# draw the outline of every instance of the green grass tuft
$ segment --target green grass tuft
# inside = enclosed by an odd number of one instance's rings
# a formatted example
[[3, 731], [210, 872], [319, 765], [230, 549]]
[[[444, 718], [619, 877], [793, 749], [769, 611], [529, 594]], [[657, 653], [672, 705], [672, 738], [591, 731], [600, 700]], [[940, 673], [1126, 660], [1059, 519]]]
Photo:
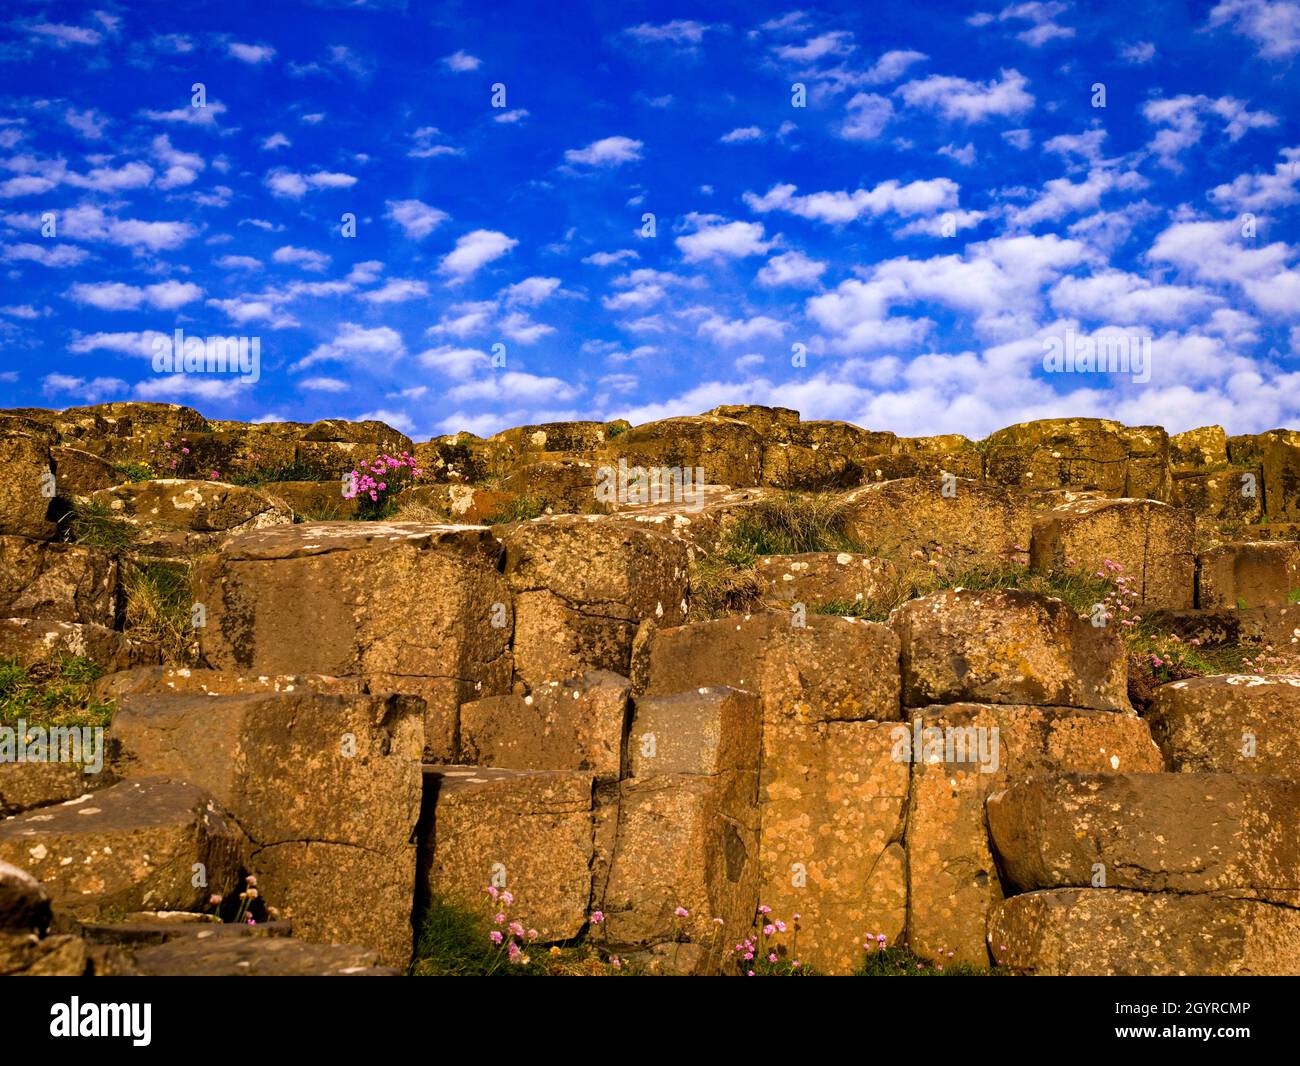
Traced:
[[121, 582], [125, 597], [125, 628], [131, 639], [158, 645], [166, 663], [187, 666], [194, 658], [194, 633], [191, 614], [193, 607], [189, 567], [185, 563], [130, 561], [122, 566]]
[[21, 717], [30, 726], [108, 726], [114, 710], [114, 703], [91, 699], [90, 687], [105, 671], [88, 658], [66, 656], [57, 660], [24, 668], [16, 658], [8, 657], [0, 658], [0, 723], [13, 727]]
[[65, 538], [72, 542], [114, 553], [129, 550], [140, 533], [134, 525], [116, 516], [106, 504], [84, 502], [75, 504], [60, 520]]
[[545, 511], [545, 502], [542, 498], [534, 496], [518, 496], [496, 513], [487, 519], [485, 525], [495, 525], [530, 520], [541, 516]]
[[996, 967], [982, 967], [964, 963], [934, 962], [920, 958], [904, 948], [888, 947], [883, 949], [870, 951], [856, 976], [1007, 976], [1007, 972]]

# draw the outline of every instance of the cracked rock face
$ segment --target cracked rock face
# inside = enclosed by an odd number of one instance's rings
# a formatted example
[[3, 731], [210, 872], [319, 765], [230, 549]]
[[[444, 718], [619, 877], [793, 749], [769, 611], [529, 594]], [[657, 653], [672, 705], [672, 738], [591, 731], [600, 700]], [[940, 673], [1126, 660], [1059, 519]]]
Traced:
[[1021, 894], [1001, 902], [990, 916], [988, 938], [991, 954], [1000, 964], [1018, 972], [1048, 976], [1150, 976], [1263, 975], [1296, 976], [1300, 968], [1300, 910], [1253, 900], [1206, 895], [1137, 892], [1115, 889], [1058, 889]]
[[[192, 784], [160, 777], [129, 781], [53, 806], [30, 811], [0, 822], [0, 859], [18, 865], [40, 879], [57, 911], [90, 918], [139, 909], [195, 910], [202, 909], [211, 893], [224, 893], [233, 889], [246, 852], [243, 832], [217, 806], [207, 793]], [[197, 864], [202, 867], [203, 879], [196, 878]]]
[[1059, 600], [1019, 590], [970, 591], [958, 587], [907, 602], [894, 611], [890, 620], [902, 643], [903, 701], [908, 706], [964, 701], [1075, 707], [1128, 711], [1126, 646], [1111, 625], [1096, 627]]
[[1159, 686], [1147, 715], [1155, 737], [1175, 771], [1196, 773], [1210, 772], [1273, 776], [1300, 780], [1300, 675], [1241, 675], [1195, 677]]
[[[1152, 892], [1215, 893], [1294, 904], [1300, 899], [1300, 783], [1271, 778], [1210, 774], [1057, 774], [1021, 781], [987, 799], [987, 810], [991, 839], [1007, 879], [1019, 890], [1073, 887], [1108, 887]], [[1198, 811], [1196, 820], [1188, 820], [1188, 810]]]
[[259, 876], [263, 892], [306, 940], [365, 944], [396, 966], [409, 960], [416, 857], [411, 837], [418, 819], [421, 799], [420, 757], [423, 744], [423, 704], [415, 698], [331, 693], [331, 678], [320, 692], [285, 679], [281, 686], [291, 691], [249, 691], [232, 695], [212, 695], [218, 680], [189, 677], [189, 688], [209, 687], [207, 694], [146, 692], [122, 696], [112, 730], [120, 749], [115, 762], [124, 775], [164, 774], [195, 783], [212, 794], [249, 838], [249, 868]]
[[234, 673], [320, 674], [365, 677], [376, 691], [407, 692], [426, 700], [425, 744], [428, 757], [455, 757], [457, 708], [462, 701], [508, 692], [511, 674], [512, 599], [498, 568], [502, 549], [485, 527], [343, 522], [279, 527], [238, 535], [219, 554], [202, 557], [195, 569], [195, 598], [207, 607], [207, 624], [199, 630], [201, 652], [212, 667]]
[[907, 852], [909, 894], [907, 932], [911, 948], [930, 958], [952, 950], [955, 961], [984, 965], [987, 958], [984, 938], [987, 914], [1005, 895], [987, 834], [985, 798], [1011, 783], [1044, 771], [1103, 772], [1160, 772], [1163, 763], [1145, 722], [1134, 715], [1056, 707], [1009, 706], [966, 703], [926, 708], [912, 713], [908, 738], [921, 738], [904, 750], [911, 760], [911, 780], [908, 804]]

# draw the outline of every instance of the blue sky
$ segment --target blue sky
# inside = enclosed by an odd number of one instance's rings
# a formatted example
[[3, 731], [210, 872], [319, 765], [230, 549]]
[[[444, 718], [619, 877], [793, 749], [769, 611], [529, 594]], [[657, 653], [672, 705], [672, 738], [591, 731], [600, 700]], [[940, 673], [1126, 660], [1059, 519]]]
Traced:
[[[636, 423], [735, 402], [772, 404], [906, 434], [987, 433], [1011, 422], [1070, 414], [1181, 429], [1217, 421], [1234, 433], [1300, 425], [1300, 130], [1300, 3], [1290, 0], [1123, 4], [602, 3], [77, 5], [17, 1], [0, 22], [0, 375], [6, 406], [63, 406], [114, 399], [183, 401], [211, 416], [247, 420], [379, 417], [417, 437], [559, 419], [627, 417]], [[190, 335], [259, 337], [261, 380], [155, 373], [151, 342], [180, 328]], [[1045, 347], [1063, 337], [1151, 337], [1151, 375], [1045, 372]]]

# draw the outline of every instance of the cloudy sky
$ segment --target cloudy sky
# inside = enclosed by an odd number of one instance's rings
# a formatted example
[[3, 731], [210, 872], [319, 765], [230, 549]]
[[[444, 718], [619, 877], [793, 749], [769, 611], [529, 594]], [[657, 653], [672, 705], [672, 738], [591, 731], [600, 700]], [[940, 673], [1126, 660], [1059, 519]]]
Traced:
[[[9, 0], [0, 28], [0, 384], [5, 406], [66, 406], [117, 398], [189, 402], [211, 417], [247, 419], [381, 418], [417, 437], [559, 419], [628, 417], [633, 423], [739, 401], [772, 404], [906, 434], [985, 433], [1012, 422], [1060, 415], [1105, 416], [1180, 430], [1215, 421], [1238, 433], [1300, 423], [1300, 130], [1300, 4], [1295, 0], [999, 5], [729, 2], [61, 4]], [[154, 372], [153, 339], [179, 328], [188, 335], [260, 338], [261, 380]], [[1063, 336], [1151, 338], [1151, 375], [1045, 372], [1043, 351]]]

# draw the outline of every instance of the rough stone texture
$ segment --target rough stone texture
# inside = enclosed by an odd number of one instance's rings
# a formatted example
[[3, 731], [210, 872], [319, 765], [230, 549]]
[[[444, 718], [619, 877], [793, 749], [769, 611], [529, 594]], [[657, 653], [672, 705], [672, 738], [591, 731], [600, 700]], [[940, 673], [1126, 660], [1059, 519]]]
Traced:
[[112, 628], [115, 614], [114, 594], [117, 582], [117, 563], [111, 557], [94, 549], [71, 544], [43, 542], [15, 536], [0, 536], [0, 615], [58, 621], [91, 623]]
[[411, 698], [330, 694], [301, 690], [223, 696], [145, 693], [121, 697], [112, 730], [120, 749], [114, 767], [124, 776], [168, 775], [203, 787], [232, 815], [252, 842], [251, 867], [260, 876], [262, 892], [305, 939], [324, 942], [349, 941], [371, 946], [390, 964], [405, 965], [411, 954], [410, 920], [417, 858], [411, 838], [420, 814], [423, 705]]
[[122, 476], [111, 463], [100, 457], [81, 449], [59, 445], [49, 450], [56, 477], [56, 494], [62, 499], [85, 499], [96, 491], [111, 487], [122, 480]]
[[990, 480], [1014, 487], [1038, 490], [1065, 487], [1096, 489], [1114, 497], [1123, 496], [1127, 473], [1129, 444], [1119, 423], [1102, 419], [1081, 418], [1042, 420], [1011, 426], [990, 435], [985, 442], [985, 473]]
[[886, 626], [842, 617], [808, 614], [804, 626], [793, 625], [790, 613], [766, 612], [743, 617], [730, 617], [672, 628], [646, 629], [637, 640], [632, 678], [635, 691], [648, 696], [708, 685], [725, 685], [759, 694], [767, 721], [789, 716], [803, 722], [870, 719], [887, 720], [899, 718], [898, 638]]
[[1240, 467], [1226, 467], [1212, 472], [1182, 475], [1173, 480], [1171, 501], [1175, 506], [1190, 510], [1205, 519], [1231, 524], [1242, 525], [1258, 522], [1263, 513], [1262, 494], [1257, 473]]
[[1128, 450], [1128, 458], [1123, 496], [1131, 498], [1146, 498], [1167, 502], [1171, 495], [1172, 485], [1169, 436], [1163, 428], [1156, 426], [1140, 426], [1122, 428], [1120, 435]]
[[1291, 522], [1300, 521], [1300, 432], [1289, 430], [1277, 430], [1267, 435], [1270, 439], [1263, 451], [1262, 462], [1265, 503], [1266, 512], [1270, 519]]
[[1300, 910], [1249, 900], [1211, 896], [1134, 892], [1110, 889], [1060, 889], [1018, 895], [999, 904], [990, 916], [988, 939], [994, 957], [1011, 970], [1038, 975], [1087, 976], [1206, 976], [1210, 975], [1275, 976], [1300, 974]]
[[1300, 675], [1215, 675], [1178, 681], [1158, 687], [1147, 715], [1154, 736], [1174, 771], [1186, 772], [1276, 776], [1300, 780]]
[[245, 673], [354, 675], [368, 678], [376, 691], [408, 691], [426, 700], [425, 753], [450, 758], [456, 750], [456, 713], [460, 702], [509, 690], [510, 595], [497, 569], [501, 548], [486, 528], [398, 523], [321, 523], [260, 530], [232, 537], [220, 555], [204, 556], [195, 567], [195, 598], [207, 607], [207, 624], [199, 630], [200, 649], [209, 666]]
[[0, 861], [0, 933], [30, 933], [43, 934], [49, 925], [52, 917], [50, 898], [44, 887], [27, 871], [7, 862]]
[[92, 494], [91, 500], [132, 524], [199, 533], [226, 533], [292, 523], [292, 513], [258, 490], [215, 481], [176, 479], [154, 479], [148, 481], [124, 484]]
[[920, 475], [933, 477], [946, 473], [962, 479], [980, 479], [983, 475], [983, 457], [977, 445], [966, 437], [958, 434], [946, 434], [912, 438], [900, 438], [896, 445], [897, 452], [916, 463]]
[[[714, 972], [722, 961], [724, 944], [750, 929], [759, 901], [759, 812], [756, 805], [762, 709], [755, 695], [724, 687], [708, 687], [638, 700], [629, 740], [630, 776], [619, 785], [617, 825], [602, 899], [606, 920], [600, 934], [611, 945], [655, 945], [687, 938], [700, 949], [692, 961], [695, 972]], [[679, 906], [689, 912], [685, 918], [674, 913]]]
[[90, 975], [92, 968], [91, 954], [81, 938], [64, 934], [40, 938], [33, 934], [0, 934], [0, 976], [60, 976], [77, 977]]
[[1126, 645], [1111, 627], [1095, 627], [1058, 600], [1019, 590], [974, 591], [950, 589], [911, 601], [894, 610], [890, 622], [900, 638], [904, 705], [913, 706], [969, 700], [994, 703], [1068, 706], [1109, 710], [1128, 710]]
[[1293, 593], [1300, 596], [1300, 542], [1284, 541], [1268, 541], [1225, 544], [1203, 551], [1198, 557], [1198, 606], [1202, 608], [1241, 608], [1288, 605]]
[[475, 765], [530, 770], [562, 770], [587, 771], [599, 779], [618, 780], [621, 771], [622, 743], [627, 728], [630, 682], [624, 677], [608, 671], [590, 671], [579, 678], [538, 684], [528, 696], [495, 696], [464, 704], [460, 709], [460, 736], [463, 761]]
[[69, 655], [89, 659], [109, 671], [125, 670], [147, 658], [147, 650], [132, 645], [123, 633], [100, 625], [27, 618], [0, 618], [0, 657], [14, 657], [26, 666], [48, 663]]
[[761, 813], [761, 901], [787, 922], [800, 913], [796, 953], [800, 962], [823, 974], [850, 974], [862, 964], [864, 933], [885, 933], [891, 944], [898, 939], [905, 921], [906, 875], [900, 847], [910, 772], [907, 762], [894, 758], [895, 732], [906, 726], [874, 721], [806, 723], [787, 719], [767, 722], [764, 729], [760, 795]]
[[614, 461], [626, 459], [628, 466], [694, 468], [703, 468], [703, 482], [739, 487], [757, 485], [762, 483], [762, 438], [752, 426], [738, 420], [710, 415], [666, 418], [632, 428], [609, 441], [602, 457]]
[[809, 609], [830, 604], [886, 603], [895, 594], [898, 586], [898, 567], [889, 561], [847, 552], [816, 552], [777, 556], [764, 556], [756, 560], [755, 572], [763, 585], [763, 601], [770, 604], [786, 606], [801, 602]]
[[989, 832], [1005, 878], [1020, 891], [1065, 887], [1119, 888], [1147, 892], [1222, 893], [1286, 904], [1300, 898], [1300, 836], [1296, 832], [1300, 804], [1300, 782], [1222, 774], [1124, 773], [1054, 774], [1019, 782], [987, 799]]
[[445, 516], [447, 520], [456, 523], [479, 524], [492, 522], [519, 499], [516, 493], [455, 483], [415, 484], [405, 490], [395, 499], [399, 507], [407, 503], [419, 504]]
[[575, 459], [534, 461], [517, 467], [501, 481], [501, 489], [513, 498], [525, 498], [537, 501], [547, 512], [561, 514], [580, 514], [603, 513], [608, 509], [596, 496], [599, 466], [594, 461]]
[[1120, 564], [1143, 605], [1179, 609], [1193, 606], [1195, 571], [1195, 519], [1193, 513], [1150, 500], [1120, 499], [1116, 500], [1083, 500], [1056, 508], [1034, 521], [1031, 549], [1031, 565], [1035, 570], [1064, 572], [1078, 570], [1097, 574], [1107, 560]]
[[517, 523], [503, 528], [499, 534], [505, 546], [505, 576], [515, 597], [514, 662], [517, 677], [530, 687], [600, 669], [628, 674], [631, 647], [639, 622], [652, 618], [665, 625], [676, 625], [685, 620], [689, 548], [650, 526], [632, 525], [607, 516], [570, 516]]
[[[1033, 774], [1057, 770], [1071, 772], [1161, 772], [1163, 763], [1145, 722], [1132, 715], [1064, 708], [958, 704], [930, 708], [914, 713], [909, 743], [903, 750], [913, 761], [907, 835], [909, 896], [908, 943], [920, 955], [933, 958], [952, 950], [957, 961], [985, 964], [985, 916], [1003, 895], [986, 828], [985, 797]], [[981, 738], [986, 757], [983, 771], [978, 756]]]
[[269, 937], [247, 938], [214, 937], [209, 939], [181, 938], [138, 950], [133, 957], [137, 971], [141, 976], [162, 977], [185, 976], [273, 976], [296, 977], [327, 976], [392, 976], [398, 971], [377, 966], [377, 955], [373, 949], [352, 945], [304, 943], [293, 939]]
[[0, 763], [0, 816], [5, 816], [74, 799], [116, 783], [118, 779], [106, 764], [99, 772], [87, 772], [85, 765], [69, 762], [52, 762]]
[[[31, 811], [0, 822], [0, 859], [19, 866], [42, 880], [57, 911], [90, 918], [142, 909], [201, 910], [210, 894], [233, 890], [243, 860], [244, 836], [204, 791], [188, 783], [157, 778], [125, 782], [58, 806]], [[202, 863], [206, 872], [206, 887], [192, 884], [194, 863]]]
[[135, 695], [157, 695], [200, 694], [214, 697], [250, 694], [291, 693], [306, 691], [337, 695], [366, 695], [368, 690], [363, 680], [356, 677], [334, 677], [326, 675], [258, 675], [184, 667], [173, 667], [153, 665], [107, 675], [99, 679], [92, 688], [92, 695], [102, 700], [116, 700]]
[[1031, 512], [1026, 501], [1000, 487], [958, 477], [946, 481], [940, 474], [926, 477], [909, 477], [867, 485], [845, 495], [844, 504], [851, 514], [848, 531], [868, 554], [901, 561], [913, 558], [932, 561], [943, 569], [961, 569], [974, 565], [995, 565], [1026, 560], [1030, 542]]
[[49, 442], [39, 429], [35, 432], [26, 432], [21, 419], [4, 415], [0, 419], [0, 463], [4, 470], [4, 478], [0, 482], [0, 534], [47, 540], [54, 535], [56, 527], [49, 519], [49, 510], [55, 490], [52, 474]]
[[1228, 465], [1227, 436], [1222, 427], [1215, 425], [1198, 428], [1170, 436], [1170, 461], [1173, 474], [1197, 473]]
[[341, 481], [287, 481], [269, 482], [259, 486], [259, 491], [267, 497], [288, 508], [296, 518], [306, 521], [333, 521], [351, 518], [359, 509], [359, 500], [355, 498], [349, 499], [343, 495], [343, 485]]
[[586, 924], [591, 891], [591, 863], [593, 854], [592, 775], [579, 772], [524, 771], [449, 765], [426, 765], [425, 807], [419, 832], [421, 889], [425, 896], [439, 896], [487, 913], [489, 884], [511, 891], [516, 901], [509, 911], [510, 918], [538, 931], [541, 942], [573, 938]]

